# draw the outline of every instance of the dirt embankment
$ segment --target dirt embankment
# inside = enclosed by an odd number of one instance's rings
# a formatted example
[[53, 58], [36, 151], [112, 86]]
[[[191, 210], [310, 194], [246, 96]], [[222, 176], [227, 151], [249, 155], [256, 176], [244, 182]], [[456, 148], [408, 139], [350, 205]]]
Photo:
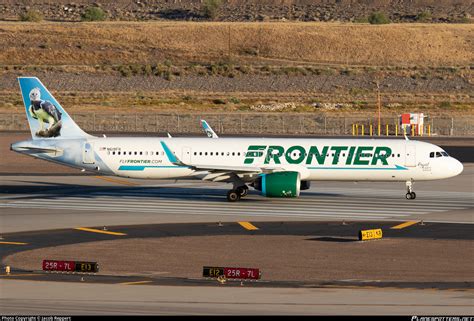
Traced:
[[317, 111], [314, 106], [322, 103], [343, 104], [351, 110], [367, 109], [371, 114], [376, 103], [376, 81], [380, 84], [383, 106], [394, 112], [422, 110], [430, 108], [443, 113], [457, 112], [470, 113], [473, 107], [474, 73], [471, 64], [474, 59], [474, 29], [469, 25], [435, 25], [424, 24], [380, 26], [348, 24], [300, 23], [228, 23], [111, 22], [107, 23], [0, 23], [0, 35], [4, 41], [0, 42], [0, 107], [8, 112], [24, 110], [18, 92], [16, 77], [23, 75], [40, 77], [51, 91], [68, 92], [61, 100], [67, 108], [103, 109], [111, 111], [133, 107], [160, 110], [193, 111], [250, 111], [253, 105], [274, 101], [301, 103], [297, 110], [308, 112]]
[[156, 64], [170, 60], [166, 64], [191, 64], [225, 62], [242, 65], [279, 64], [283, 65], [308, 64], [325, 64], [404, 67], [451, 66], [469, 66], [474, 60], [474, 28], [470, 25], [440, 25], [420, 24], [412, 25], [402, 24], [386, 26], [310, 23], [182, 23], [89, 23], [85, 24], [33, 23], [1, 23], [0, 65], [50, 66], [55, 65], [90, 65], [92, 70], [103, 65], [124, 64]]

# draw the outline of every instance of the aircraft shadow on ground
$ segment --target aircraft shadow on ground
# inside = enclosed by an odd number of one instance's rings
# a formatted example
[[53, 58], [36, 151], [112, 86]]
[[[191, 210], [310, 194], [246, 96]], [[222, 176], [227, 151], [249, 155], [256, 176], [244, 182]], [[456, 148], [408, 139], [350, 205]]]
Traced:
[[[53, 199], [67, 197], [95, 198], [102, 197], [120, 197], [129, 196], [137, 199], [155, 197], [163, 199], [191, 200], [198, 201], [227, 202], [226, 195], [227, 189], [218, 188], [182, 187], [178, 187], [168, 186], [164, 187], [156, 186], [139, 186], [135, 187], [125, 186], [106, 186], [84, 185], [61, 183], [27, 181], [18, 181], [26, 185], [3, 185], [0, 194], [6, 196], [10, 194], [15, 195], [23, 195], [14, 199], [23, 199], [38, 198], [39, 193], [43, 199]], [[319, 197], [337, 197], [341, 194], [331, 193], [302, 192], [300, 196]], [[240, 202], [261, 202], [273, 200], [271, 198], [261, 197], [241, 198]], [[251, 189], [248, 196], [260, 196], [260, 192]]]
[[351, 242], [358, 242], [358, 239], [353, 239], [338, 237], [317, 237], [313, 238], [305, 239], [307, 241], [311, 241], [328, 242], [344, 243]]

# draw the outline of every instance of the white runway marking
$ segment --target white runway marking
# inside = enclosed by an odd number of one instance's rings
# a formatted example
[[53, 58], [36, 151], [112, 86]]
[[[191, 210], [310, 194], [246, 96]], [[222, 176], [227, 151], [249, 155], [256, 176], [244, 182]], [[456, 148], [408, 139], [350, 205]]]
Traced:
[[0, 203], [0, 207], [91, 211], [169, 214], [192, 215], [247, 216], [301, 218], [319, 218], [338, 219], [383, 220], [391, 218], [399, 220], [411, 215], [415, 215], [465, 209], [474, 207], [469, 193], [464, 193], [419, 191], [417, 200], [406, 200], [400, 190], [386, 190], [347, 188], [312, 188], [308, 193], [302, 192], [300, 198], [288, 199], [264, 198], [254, 194], [248, 196], [240, 202], [234, 203], [225, 202], [225, 190], [217, 189], [202, 189], [198, 187], [191, 189], [181, 189], [170, 185], [170, 187], [157, 188], [143, 187], [129, 189], [92, 191], [81, 196], [58, 195], [39, 196], [22, 200], [12, 198], [10, 202]]

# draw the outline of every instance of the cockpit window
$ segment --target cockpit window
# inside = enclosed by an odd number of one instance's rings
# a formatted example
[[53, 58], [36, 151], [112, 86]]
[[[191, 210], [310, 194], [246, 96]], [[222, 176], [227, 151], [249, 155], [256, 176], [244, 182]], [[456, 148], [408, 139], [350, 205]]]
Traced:
[[447, 152], [443, 151], [439, 152], [430, 152], [429, 157], [432, 158], [437, 157], [435, 158], [442, 157], [449, 157], [449, 154]]

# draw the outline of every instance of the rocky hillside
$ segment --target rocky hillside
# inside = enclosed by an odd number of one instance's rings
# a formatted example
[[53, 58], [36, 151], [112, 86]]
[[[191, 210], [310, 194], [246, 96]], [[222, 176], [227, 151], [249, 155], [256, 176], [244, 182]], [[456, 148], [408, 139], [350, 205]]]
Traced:
[[[384, 12], [393, 22], [472, 22], [471, 18], [474, 13], [474, 6], [472, 1], [462, 0], [316, 0], [222, 0], [214, 20], [223, 21], [267, 21], [271, 20], [324, 21], [364, 22], [370, 14], [376, 11]], [[204, 0], [118, 0], [114, 1], [80, 0], [34, 0], [26, 1], [4, 0], [0, 3], [0, 19], [7, 20], [17, 20], [20, 14], [30, 9], [40, 10], [46, 20], [59, 21], [80, 21], [80, 16], [88, 6], [94, 5], [102, 7], [106, 11], [109, 20], [126, 20], [130, 21], [155, 20], [182, 20], [197, 21], [210, 19], [203, 14], [202, 8]]]

